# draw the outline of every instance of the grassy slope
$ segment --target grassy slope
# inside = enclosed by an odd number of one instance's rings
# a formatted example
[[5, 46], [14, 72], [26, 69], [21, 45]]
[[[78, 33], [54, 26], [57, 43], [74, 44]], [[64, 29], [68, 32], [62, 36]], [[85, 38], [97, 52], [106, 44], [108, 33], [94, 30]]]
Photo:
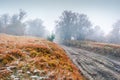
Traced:
[[34, 78], [42, 78], [46, 80], [59, 80], [57, 79], [66, 80], [82, 80], [84, 79], [82, 75], [80, 74], [78, 69], [76, 67], [70, 60], [66, 55], [64, 51], [64, 50], [54, 43], [50, 42], [46, 40], [32, 37], [26, 37], [22, 36], [20, 37], [16, 36], [12, 36], [3, 34], [0, 34], [0, 80], [13, 80], [13, 78], [20, 78], [20, 80], [31, 80]]
[[84, 49], [90, 51], [104, 55], [105, 55], [118, 59], [120, 58], [120, 45], [114, 44], [103, 43], [90, 41], [66, 41], [65, 44], [69, 46], [72, 46]]

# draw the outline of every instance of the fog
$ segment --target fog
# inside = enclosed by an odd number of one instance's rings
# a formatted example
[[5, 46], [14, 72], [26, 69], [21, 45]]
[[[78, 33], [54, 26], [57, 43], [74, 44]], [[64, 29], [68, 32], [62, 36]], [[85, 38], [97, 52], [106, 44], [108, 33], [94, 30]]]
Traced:
[[52, 1], [47, 0], [41, 1], [32, 1], [34, 0], [28, 1], [22, 1], [24, 0], [19, 1], [13, 0], [15, 1], [11, 1], [5, 2], [7, 1], [1, 1], [0, 6], [1, 4], [0, 15], [0, 33], [4, 33], [13, 35], [22, 36], [32, 36], [41, 37], [46, 39], [51, 36], [55, 35], [55, 40], [53, 41], [60, 42], [61, 42], [65, 40], [89, 40], [102, 42], [115, 43], [120, 43], [120, 38], [119, 40], [120, 32], [120, 19], [119, 12], [120, 14], [119, 7], [119, 1], [115, 0], [100, 0], [102, 1], [95, 0], [91, 1], [87, 0], [74, 0], [76, 1], [69, 0], [63, 1], [55, 0], [57, 1], [51, 0]]
[[[115, 23], [112, 25], [112, 29], [106, 36], [105, 34], [103, 30], [102, 30], [100, 26], [96, 25], [97, 26], [93, 26], [91, 21], [90, 21], [88, 16], [86, 14], [75, 12], [68, 10], [66, 10], [62, 12], [61, 15], [58, 20], [55, 20], [55, 32], [53, 32], [56, 38], [55, 37], [55, 41], [60, 42], [62, 42], [66, 40], [89, 40], [102, 42], [115, 43], [120, 43], [120, 37], [119, 39], [120, 33], [120, 20], [119, 20]], [[27, 12], [21, 9], [17, 12], [19, 13], [15, 13], [12, 15], [6, 14], [2, 14], [0, 17], [0, 33], [4, 33], [12, 35], [23, 36], [32, 36], [46, 38], [47, 40], [47, 37], [51, 36], [51, 33], [47, 30], [46, 29], [44, 25], [42, 20], [38, 18], [29, 20], [25, 20], [27, 13]]]
[[69, 11], [64, 11], [57, 22], [56, 23], [56, 38], [57, 38], [59, 42], [67, 40], [89, 40], [101, 42], [116, 43], [120, 43], [120, 37], [119, 39], [120, 33], [120, 20], [119, 20], [115, 23], [113, 24], [112, 29], [106, 36], [103, 30], [102, 30], [100, 26], [96, 25], [97, 26], [93, 26], [91, 22], [87, 16], [86, 14]]

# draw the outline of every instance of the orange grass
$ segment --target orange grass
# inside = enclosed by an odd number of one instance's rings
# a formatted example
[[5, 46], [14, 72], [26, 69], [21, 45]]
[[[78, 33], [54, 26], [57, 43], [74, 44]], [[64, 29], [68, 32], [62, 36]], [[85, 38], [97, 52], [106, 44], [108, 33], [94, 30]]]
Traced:
[[[30, 80], [30, 76], [29, 76], [24, 72], [30, 71], [32, 75], [33, 73], [34, 75], [34, 70], [37, 69], [46, 71], [44, 75], [50, 72], [52, 74], [50, 75], [48, 80], [59, 80], [57, 79], [66, 80], [83, 80], [85, 79], [80, 73], [78, 69], [70, 60], [65, 53], [63, 49], [56, 44], [43, 39], [32, 37], [16, 36], [12, 36], [4, 34], [0, 34], [0, 65], [1, 67], [12, 66], [16, 66], [16, 70], [15, 68], [12, 73], [10, 73], [4, 77], [5, 74], [8, 74], [8, 72], [3, 72], [5, 73], [0, 74], [0, 79], [6, 80], [8, 79], [12, 80], [9, 76], [16, 72], [15, 71], [19, 70], [23, 70], [24, 73], [22, 73], [26, 75], [22, 76], [26, 78], [24, 79], [28, 79]], [[39, 72], [38, 76], [40, 74]], [[6, 77], [7, 76], [9, 77]]]

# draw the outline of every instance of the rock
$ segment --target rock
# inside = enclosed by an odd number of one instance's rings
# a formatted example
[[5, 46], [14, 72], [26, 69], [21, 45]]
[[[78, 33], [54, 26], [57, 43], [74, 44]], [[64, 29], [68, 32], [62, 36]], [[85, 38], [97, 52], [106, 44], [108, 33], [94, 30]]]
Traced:
[[20, 80], [20, 78], [14, 78], [14, 80]]
[[24, 72], [21, 70], [16, 71], [19, 73], [20, 73]]
[[32, 79], [38, 79], [40, 77], [36, 76], [31, 76]]
[[14, 75], [9, 76], [14, 79], [16, 76]]
[[31, 72], [29, 71], [25, 72], [28, 74], [31, 74]]

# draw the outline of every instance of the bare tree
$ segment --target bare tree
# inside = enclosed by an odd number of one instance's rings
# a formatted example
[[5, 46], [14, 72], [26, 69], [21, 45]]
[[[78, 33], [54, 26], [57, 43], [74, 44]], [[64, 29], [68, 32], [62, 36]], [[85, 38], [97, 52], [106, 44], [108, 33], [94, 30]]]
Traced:
[[59, 19], [56, 23], [56, 36], [57, 34], [56, 38], [57, 37], [61, 40], [71, 40], [71, 38], [78, 39], [76, 40], [81, 40], [85, 39], [86, 35], [89, 34], [89, 30], [91, 26], [91, 23], [88, 19], [87, 15], [83, 14], [76, 13], [71, 11], [65, 11], [62, 13], [62, 17], [61, 15]]
[[42, 23], [43, 23], [42, 20], [38, 19], [34, 19], [36, 20], [31, 20], [27, 22], [28, 30], [27, 29], [27, 34], [31, 36], [44, 37], [45, 35], [45, 28]]
[[7, 25], [9, 25], [10, 21], [10, 16], [7, 14], [3, 14], [2, 16], [1, 14], [0, 21], [0, 33], [5, 33], [5, 28], [6, 30]]
[[107, 41], [105, 39], [104, 33], [101, 29], [100, 26], [96, 26], [92, 28], [91, 29], [89, 34], [88, 34], [86, 39], [91, 40], [102, 42], [103, 42]]
[[9, 25], [7, 25], [5, 33], [15, 35], [24, 35], [25, 31], [25, 27], [27, 27], [24, 25], [26, 24], [21, 21], [25, 18], [23, 17], [27, 14], [22, 10], [21, 11], [20, 9], [19, 14], [14, 14], [11, 16]]
[[26, 15], [26, 12], [24, 10], [20, 9], [19, 12], [19, 21], [23, 20]]
[[108, 38], [108, 42], [115, 43], [120, 43], [120, 20], [118, 20], [113, 26], [113, 28], [111, 32], [109, 33]]

